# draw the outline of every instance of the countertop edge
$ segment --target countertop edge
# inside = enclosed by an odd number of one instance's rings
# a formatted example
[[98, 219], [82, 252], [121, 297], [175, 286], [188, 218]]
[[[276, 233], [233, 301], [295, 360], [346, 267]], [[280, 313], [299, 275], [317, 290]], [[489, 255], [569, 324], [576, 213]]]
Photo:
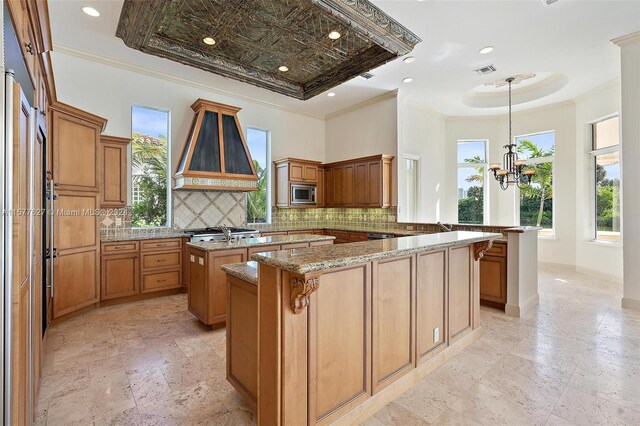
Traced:
[[229, 275], [233, 276], [233, 277], [251, 284], [258, 285], [257, 267], [252, 266], [251, 264], [256, 262], [241, 262], [243, 263], [238, 263], [221, 265], [221, 269]]
[[[214, 242], [187, 242], [187, 246], [196, 249], [208, 252], [220, 251], [223, 250], [244, 249], [252, 247], [261, 247], [275, 245], [281, 245], [301, 243], [308, 243], [322, 241], [331, 241], [335, 240], [335, 236], [331, 236], [308, 234], [298, 234], [290, 236], [294, 239], [282, 239], [282, 241], [256, 242], [247, 243], [246, 239], [236, 243]], [[210, 244], [212, 247], [202, 247], [203, 244]], [[308, 238], [300, 238], [301, 236], [305, 236], [308, 235]], [[269, 237], [258, 237], [261, 238], [271, 238]], [[227, 246], [223, 246], [223, 244], [228, 244]], [[221, 245], [216, 247], [215, 244]], [[280, 236], [283, 237], [290, 237], [288, 236]]]
[[456, 246], [467, 245], [483, 241], [493, 241], [501, 237], [503, 234], [492, 233], [489, 235], [467, 238], [461, 241], [455, 241], [439, 243], [435, 243], [423, 246], [375, 253], [358, 256], [348, 257], [336, 260], [331, 260], [329, 265], [324, 262], [312, 262], [302, 265], [294, 265], [259, 253], [252, 255], [251, 260], [281, 269], [294, 274], [303, 275], [342, 267], [352, 265], [372, 262], [372, 261], [404, 256], [416, 253], [429, 251]]

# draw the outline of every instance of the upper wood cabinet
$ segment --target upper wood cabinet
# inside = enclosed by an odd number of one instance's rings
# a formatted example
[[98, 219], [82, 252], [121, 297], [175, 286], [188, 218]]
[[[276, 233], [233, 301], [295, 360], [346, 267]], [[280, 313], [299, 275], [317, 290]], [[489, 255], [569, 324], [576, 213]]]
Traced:
[[[276, 169], [276, 206], [282, 208], [294, 207], [297, 208], [310, 208], [322, 206], [324, 202], [324, 173], [322, 164], [318, 161], [305, 160], [292, 158], [285, 158], [274, 161]], [[293, 205], [291, 202], [291, 184], [301, 184], [316, 185], [316, 205]]]
[[51, 106], [52, 113], [51, 128], [53, 152], [53, 174], [56, 189], [98, 192], [99, 187], [98, 163], [100, 134], [106, 124], [106, 120], [97, 116], [61, 103], [56, 103]]
[[100, 207], [125, 207], [127, 203], [127, 150], [131, 139], [102, 135], [100, 141]]
[[326, 193], [324, 194], [325, 206], [330, 207], [390, 207], [392, 202], [391, 195], [392, 188], [391, 165], [394, 157], [390, 155], [379, 155], [329, 164], [325, 165], [325, 182]]

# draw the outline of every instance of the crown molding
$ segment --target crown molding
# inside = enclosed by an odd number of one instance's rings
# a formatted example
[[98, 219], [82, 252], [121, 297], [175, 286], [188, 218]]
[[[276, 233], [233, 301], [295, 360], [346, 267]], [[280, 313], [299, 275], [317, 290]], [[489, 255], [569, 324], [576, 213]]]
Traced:
[[54, 52], [63, 54], [129, 71], [143, 75], [212, 92], [268, 107], [324, 121], [326, 116], [306, 112], [290, 107], [239, 94], [191, 79], [181, 77], [142, 66], [133, 64], [73, 47], [67, 45], [54, 42]]
[[363, 108], [391, 99], [398, 97], [399, 92], [396, 88], [395, 90], [389, 91], [382, 94], [350, 106], [329, 114], [325, 115], [325, 120], [328, 120]]
[[638, 32], [631, 33], [611, 40], [612, 42], [613, 43], [620, 47], [624, 47], [632, 44], [639, 43], [640, 43], [640, 31], [636, 31]]
[[618, 77], [614, 79], [601, 85], [594, 88], [574, 98], [574, 102], [577, 103], [584, 101], [585, 99], [594, 95], [598, 93], [609, 89], [618, 86], [616, 85], [621, 85], [621, 79], [622, 78]]
[[[568, 99], [570, 100], [559, 101], [551, 104], [543, 105], [512, 112], [512, 116], [517, 116], [525, 114], [532, 113], [565, 106], [575, 106], [575, 99]], [[447, 116], [447, 121], [452, 120], [496, 120], [501, 118], [508, 117], [508, 113], [501, 113], [501, 114], [478, 116]]]

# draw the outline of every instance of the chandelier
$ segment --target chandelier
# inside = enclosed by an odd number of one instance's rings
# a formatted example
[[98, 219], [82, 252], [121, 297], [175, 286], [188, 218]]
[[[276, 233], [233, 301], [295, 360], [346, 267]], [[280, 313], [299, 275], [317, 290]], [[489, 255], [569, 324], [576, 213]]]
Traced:
[[536, 172], [532, 169], [525, 169], [526, 164], [526, 160], [519, 160], [516, 150], [516, 145], [513, 140], [512, 133], [512, 93], [511, 91], [512, 83], [516, 78], [510, 77], [505, 80], [508, 84], [509, 102], [509, 143], [503, 147], [508, 150], [503, 156], [503, 163], [494, 163], [489, 166], [489, 170], [493, 172], [495, 178], [499, 183], [501, 188], [505, 190], [511, 185], [517, 185], [520, 189], [530, 185], [533, 175]]

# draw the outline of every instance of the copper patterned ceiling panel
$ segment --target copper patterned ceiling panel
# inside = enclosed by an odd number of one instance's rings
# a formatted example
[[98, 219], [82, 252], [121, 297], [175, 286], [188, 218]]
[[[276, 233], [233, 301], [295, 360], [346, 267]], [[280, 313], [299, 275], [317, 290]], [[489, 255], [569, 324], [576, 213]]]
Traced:
[[[125, 0], [121, 13], [116, 34], [131, 48], [192, 66], [293, 97], [305, 100], [411, 51], [421, 39], [366, 0]], [[338, 31], [342, 37], [332, 41], [327, 35], [332, 31]], [[204, 37], [213, 37], [215, 45], [208, 45], [203, 42]], [[277, 70], [283, 65], [289, 68], [288, 73]]]

